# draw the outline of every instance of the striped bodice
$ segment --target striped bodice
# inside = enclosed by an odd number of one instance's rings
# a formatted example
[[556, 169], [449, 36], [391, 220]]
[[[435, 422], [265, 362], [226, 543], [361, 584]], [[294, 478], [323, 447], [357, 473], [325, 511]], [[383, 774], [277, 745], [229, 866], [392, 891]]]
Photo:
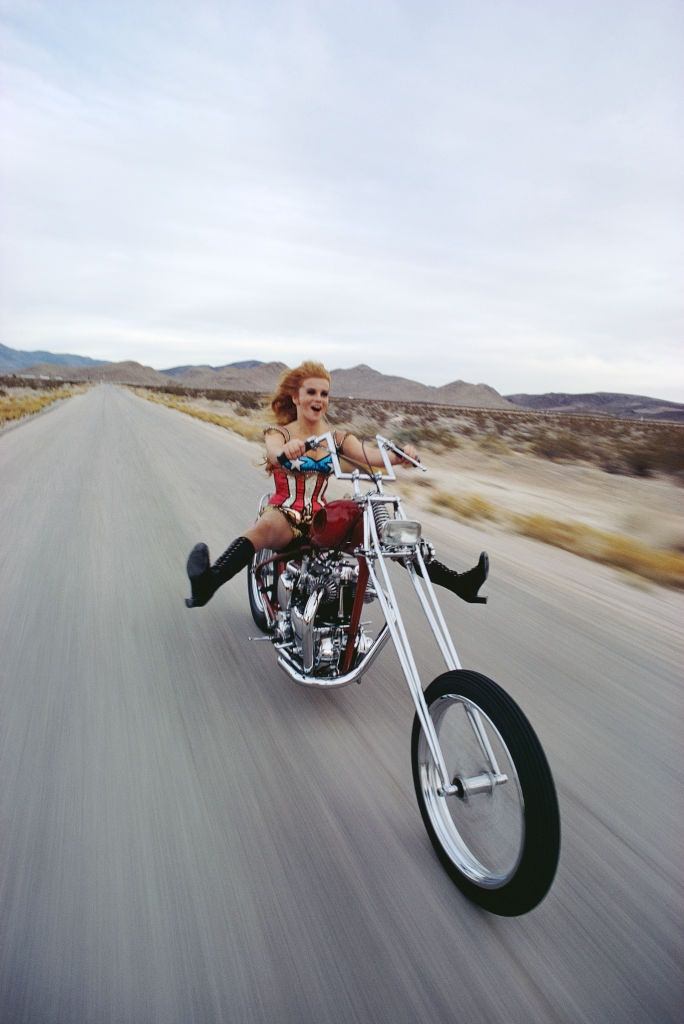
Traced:
[[275, 485], [275, 491], [269, 498], [269, 504], [292, 510], [305, 517], [310, 517], [325, 504], [324, 495], [329, 480], [326, 474], [318, 472], [289, 472], [276, 466], [273, 470], [273, 477]]

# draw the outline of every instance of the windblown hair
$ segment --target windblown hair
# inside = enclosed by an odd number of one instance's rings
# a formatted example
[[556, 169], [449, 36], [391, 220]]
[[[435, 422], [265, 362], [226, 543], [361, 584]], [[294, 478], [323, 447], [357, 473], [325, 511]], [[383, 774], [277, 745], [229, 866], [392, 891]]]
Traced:
[[319, 362], [308, 360], [293, 369], [288, 369], [281, 375], [275, 391], [271, 398], [270, 405], [277, 424], [285, 425], [295, 420], [297, 416], [297, 408], [292, 397], [297, 394], [304, 381], [309, 378], [324, 378], [331, 382], [331, 376], [327, 369]]

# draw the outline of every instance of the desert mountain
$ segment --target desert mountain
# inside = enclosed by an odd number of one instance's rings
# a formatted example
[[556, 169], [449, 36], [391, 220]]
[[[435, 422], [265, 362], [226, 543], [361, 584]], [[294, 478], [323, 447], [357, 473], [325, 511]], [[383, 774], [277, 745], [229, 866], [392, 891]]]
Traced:
[[[458, 381], [438, 387], [423, 384], [406, 378], [384, 374], [363, 363], [353, 368], [332, 370], [332, 394], [340, 397], [369, 398], [411, 402], [495, 408], [512, 408], [511, 404], [492, 388], [484, 384], [474, 384]], [[230, 390], [249, 390], [270, 392], [287, 364], [276, 362], [245, 366], [242, 370], [236, 363], [215, 369], [208, 367], [177, 368], [184, 372], [164, 371], [172, 374], [174, 383], [196, 388], [220, 388]]]
[[[684, 421], [684, 405], [644, 396], [602, 392], [586, 394], [551, 393], [542, 395], [518, 394], [503, 396], [488, 385], [456, 381], [437, 387], [402, 377], [384, 374], [365, 364], [332, 370], [333, 394], [339, 397], [372, 398], [403, 402], [423, 402], [456, 406], [509, 409], [521, 408], [552, 412], [600, 414], [616, 417]], [[107, 381], [143, 386], [167, 387], [176, 385], [201, 390], [239, 390], [267, 393], [272, 391], [280, 374], [286, 367], [285, 363], [244, 360], [215, 367], [207, 365], [184, 365], [158, 371], [133, 361], [111, 363], [76, 355], [19, 351], [0, 344], [0, 373], [28, 373], [32, 375], [87, 381]]]
[[[170, 376], [177, 377], [190, 370], [197, 369], [216, 372], [232, 368], [237, 369], [253, 369], [266, 364], [258, 360], [244, 360], [218, 366], [212, 366], [205, 364], [200, 366], [188, 365], [174, 367], [162, 370], [161, 372]], [[286, 364], [278, 364], [283, 366]]]
[[644, 396], [615, 393], [598, 392], [585, 394], [551, 393], [538, 395], [524, 394], [506, 395], [508, 400], [516, 405], [524, 408], [548, 412], [581, 413], [605, 415], [622, 418], [641, 418], [651, 420], [684, 420], [684, 405]]
[[242, 364], [230, 364], [220, 367], [191, 367], [178, 374], [168, 371], [162, 371], [162, 376], [172, 373], [172, 383], [194, 388], [207, 389], [241, 390], [263, 392], [270, 392], [274, 387], [282, 371], [286, 369], [286, 364], [280, 362], [258, 363], [254, 361], [247, 361]]
[[103, 365], [103, 361], [96, 360], [89, 357], [70, 354], [58, 354], [45, 351], [23, 351], [10, 348], [0, 343], [0, 373], [11, 373], [20, 372], [36, 364], [47, 363], [64, 366], [96, 366]]
[[[159, 371], [132, 361], [116, 363], [94, 361], [86, 357], [57, 355], [47, 352], [33, 353], [17, 351], [0, 345], [0, 372], [28, 372], [39, 376], [68, 378], [72, 380], [95, 381], [103, 380], [143, 386], [166, 386], [170, 384], [203, 390], [241, 390], [267, 393], [272, 391], [286, 364], [281, 362], [261, 362], [257, 360], [244, 360], [215, 367], [208, 365], [182, 365]], [[510, 408], [510, 403], [488, 385], [456, 381], [437, 387], [401, 377], [384, 374], [364, 364], [349, 368], [332, 370], [333, 394], [362, 398], [383, 398], [395, 401], [426, 402], [449, 405], [497, 408]]]
[[169, 379], [157, 371], [133, 361], [126, 361], [114, 363], [106, 363], [96, 366], [67, 366], [51, 363], [43, 363], [26, 368], [23, 372], [36, 376], [64, 379], [71, 381], [107, 382], [143, 386], [164, 387], [169, 385]]
[[332, 390], [334, 395], [361, 398], [380, 398], [397, 401], [424, 402], [447, 405], [495, 408], [508, 408], [512, 405], [490, 386], [483, 384], [472, 384], [462, 381], [457, 381], [438, 387], [424, 384], [401, 377], [383, 374], [364, 364], [347, 369], [332, 370]]

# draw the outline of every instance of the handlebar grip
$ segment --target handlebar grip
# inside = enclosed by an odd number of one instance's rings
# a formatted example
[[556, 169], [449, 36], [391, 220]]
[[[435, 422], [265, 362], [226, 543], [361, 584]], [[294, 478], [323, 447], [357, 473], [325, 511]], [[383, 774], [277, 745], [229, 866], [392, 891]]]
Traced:
[[[316, 437], [312, 436], [304, 441], [305, 451], [315, 450], [318, 446]], [[289, 467], [291, 461], [282, 453], [277, 457], [277, 461], [284, 467]]]
[[[314, 436], [307, 438], [304, 442], [304, 448], [307, 452], [318, 448], [321, 441], [326, 439], [327, 435], [322, 435], [321, 438]], [[290, 470], [293, 468], [291, 460], [282, 451], [276, 458], [277, 462], [284, 468]], [[321, 472], [330, 472], [329, 468], [323, 468], [323, 465], [330, 456], [326, 456], [326, 458], [321, 460]]]

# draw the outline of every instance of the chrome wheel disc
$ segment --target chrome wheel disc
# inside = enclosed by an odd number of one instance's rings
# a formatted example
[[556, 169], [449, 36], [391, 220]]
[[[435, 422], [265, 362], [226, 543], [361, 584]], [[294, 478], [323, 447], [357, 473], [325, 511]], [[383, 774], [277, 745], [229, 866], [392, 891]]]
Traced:
[[522, 858], [525, 840], [524, 799], [514, 762], [500, 733], [489, 717], [473, 702], [458, 694], [446, 694], [433, 702], [429, 709], [445, 759], [450, 779], [458, 786], [458, 781], [491, 772], [491, 768], [471, 724], [471, 716], [478, 715], [495, 755], [501, 773], [508, 777], [505, 782], [473, 795], [441, 795], [441, 781], [422, 731], [418, 744], [418, 776], [425, 807], [442, 848], [457, 869], [479, 887], [495, 889], [504, 885], [514, 876]]

